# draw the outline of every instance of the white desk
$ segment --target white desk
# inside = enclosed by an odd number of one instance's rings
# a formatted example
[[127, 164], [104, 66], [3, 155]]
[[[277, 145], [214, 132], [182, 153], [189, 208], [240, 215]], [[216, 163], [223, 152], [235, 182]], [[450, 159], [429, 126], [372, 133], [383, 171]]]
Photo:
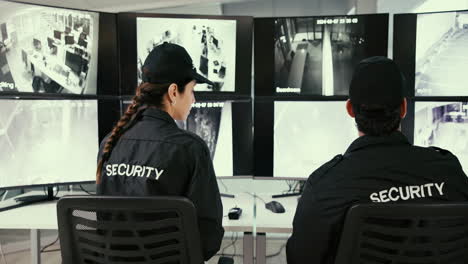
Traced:
[[[56, 207], [57, 200], [53, 201], [33, 204], [1, 212], [0, 213], [0, 229], [31, 229], [31, 263], [36, 264], [41, 264], [40, 253], [40, 229], [50, 229], [54, 230], [58, 229]], [[244, 232], [243, 246], [244, 252], [244, 264], [253, 264], [253, 234], [254, 212], [254, 198], [246, 194], [239, 194], [234, 198], [222, 198], [223, 206], [223, 215], [227, 215], [230, 208], [236, 206], [243, 208], [242, 217], [238, 220], [229, 220], [227, 217], [223, 218], [223, 226], [226, 231], [235, 232]], [[66, 193], [61, 192], [60, 195], [85, 195], [81, 192]], [[31, 192], [24, 195], [41, 194], [41, 192]]]
[[263, 201], [257, 198], [256, 201], [256, 242], [256, 264], [266, 264], [266, 233], [292, 233], [292, 224], [297, 206], [299, 196], [286, 197], [282, 198], [272, 198], [272, 194], [256, 194], [267, 203], [274, 200], [282, 204], [285, 209], [285, 213], [275, 213], [265, 208], [265, 205]]
[[78, 85], [79, 81], [79, 77], [74, 73], [70, 70], [68, 78], [61, 74], [60, 74], [53, 69], [56, 65], [60, 65], [62, 68], [65, 67], [64, 63], [61, 63], [51, 55], [46, 57], [47, 67], [41, 57], [43, 54], [37, 53], [35, 54], [39, 57], [34, 57], [34, 54], [28, 53], [28, 59], [34, 66], [36, 68], [63, 87], [68, 90], [76, 94], [82, 94], [84, 89], [85, 88]]

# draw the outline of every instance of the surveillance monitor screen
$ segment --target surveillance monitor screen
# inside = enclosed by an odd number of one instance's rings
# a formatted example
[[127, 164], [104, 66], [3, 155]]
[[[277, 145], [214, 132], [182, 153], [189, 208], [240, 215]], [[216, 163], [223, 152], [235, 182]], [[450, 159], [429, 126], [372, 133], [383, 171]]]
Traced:
[[414, 145], [427, 147], [434, 146], [446, 149], [450, 151], [457, 156], [466, 174], [468, 174], [468, 142], [467, 138], [468, 134], [468, 102], [415, 102]]
[[417, 15], [416, 42], [415, 96], [468, 96], [468, 90], [465, 78], [468, 65], [468, 31], [468, 11], [461, 12], [452, 12], [421, 14]]
[[165, 42], [177, 44], [183, 46], [193, 59], [193, 64], [196, 71], [216, 84], [212, 86], [205, 84], [198, 84], [194, 90], [199, 91], [235, 92], [236, 42], [236, 20], [216, 19], [174, 18], [137, 17], [137, 67], [138, 83], [141, 83], [141, 67], [150, 51], [156, 46]]
[[233, 141], [232, 134], [233, 130], [232, 117], [232, 106], [230, 102], [196, 102], [193, 106], [190, 114], [186, 121], [182, 123], [181, 127], [196, 134], [202, 138], [206, 143], [210, 152], [216, 174], [219, 176], [226, 176], [233, 175]]
[[[308, 95], [321, 95], [325, 96], [348, 95], [348, 89], [354, 69], [358, 62], [367, 57], [375, 55], [387, 56], [387, 47], [388, 17], [384, 15], [371, 15], [367, 16], [316, 17], [278, 18], [274, 19], [274, 89], [276, 94], [288, 93]], [[258, 64], [263, 59], [258, 57]]]
[[96, 162], [96, 157], [98, 149], [98, 135], [97, 104], [96, 100], [0, 100], [0, 160], [0, 189], [19, 186], [54, 184], [90, 181], [95, 180]]
[[[0, 23], [3, 29], [0, 40], [0, 93], [52, 93], [75, 94], [96, 94], [97, 85], [98, 55], [99, 13], [47, 7], [4, 1], [0, 1]], [[76, 72], [66, 64], [66, 54], [74, 51], [75, 46], [87, 50], [84, 54], [80, 55], [83, 59], [90, 60], [90, 68], [85, 72]], [[91, 34], [87, 35], [87, 47], [79, 46], [75, 41], [83, 31], [83, 26], [71, 29], [67, 25], [76, 23], [85, 17], [89, 24]], [[68, 35], [62, 38], [63, 31], [69, 31]], [[23, 59], [23, 53], [27, 54], [27, 60]]]
[[80, 74], [83, 67], [83, 60], [81, 56], [81, 55], [73, 53], [67, 51], [65, 61], [66, 66], [68, 66], [74, 73], [79, 74]]
[[62, 32], [55, 30], [54, 29], [54, 33], [52, 34], [54, 34], [54, 38], [58, 40], [61, 40], [61, 36]]
[[[217, 177], [218, 176], [251, 175], [251, 162], [252, 148], [251, 144], [252, 138], [251, 105], [247, 102], [227, 101], [198, 101], [192, 105], [191, 111], [186, 121], [174, 120], [178, 127], [196, 134], [205, 141], [208, 147]], [[125, 100], [122, 104], [122, 113], [124, 113], [131, 102]]]
[[306, 178], [315, 170], [338, 154], [343, 154], [349, 146], [358, 136], [358, 132], [353, 118], [349, 117], [346, 111], [344, 101], [317, 101], [313, 102], [309, 101], [277, 101], [274, 105], [274, 155], [273, 176], [278, 177], [283, 177]]

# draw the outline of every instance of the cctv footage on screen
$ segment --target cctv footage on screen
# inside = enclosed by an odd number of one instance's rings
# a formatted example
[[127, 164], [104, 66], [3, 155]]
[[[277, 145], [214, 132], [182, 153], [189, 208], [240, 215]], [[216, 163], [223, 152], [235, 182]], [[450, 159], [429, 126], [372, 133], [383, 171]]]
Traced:
[[199, 73], [213, 82], [214, 86], [203, 84], [199, 84], [195, 87], [195, 91], [204, 91], [235, 92], [235, 71], [236, 49], [236, 20], [197, 19], [179, 18], [155, 18], [139, 17], [137, 20], [137, 64], [138, 83], [141, 83], [141, 68], [149, 52], [156, 46], [165, 42], [177, 44], [184, 47], [193, 59], [194, 66]]
[[19, 92], [34, 93], [96, 94], [97, 78], [97, 64], [99, 17], [98, 13], [71, 10], [27, 5], [3, 1], [0, 10], [0, 94], [4, 92], [15, 93]]
[[[196, 134], [205, 141], [208, 147], [215, 171], [217, 176], [232, 176], [234, 172], [233, 169], [233, 151], [232, 122], [232, 103], [228, 101], [198, 101], [192, 105], [191, 111], [186, 121], [179, 120], [175, 120], [178, 127]], [[129, 101], [124, 101], [122, 105], [122, 113], [124, 113], [131, 102]]]
[[366, 44], [367, 38], [364, 26], [365, 22], [363, 17], [335, 17], [331, 18], [317, 17], [307, 17], [303, 18], [279, 18], [275, 20], [274, 61], [274, 69], [275, 73], [274, 84], [276, 94], [285, 93], [290, 93], [331, 96], [336, 95], [347, 95], [354, 67], [358, 62], [366, 57]]
[[186, 122], [178, 123], [180, 127], [196, 134], [202, 138], [206, 143], [210, 152], [216, 174], [220, 176], [229, 176], [233, 175], [233, 151], [232, 128], [232, 116], [231, 103], [223, 101], [224, 102], [198, 102], [194, 103]]
[[414, 145], [427, 147], [434, 146], [446, 149], [450, 151], [457, 156], [466, 174], [468, 174], [468, 102], [415, 102]]
[[306, 178], [315, 170], [338, 154], [343, 154], [351, 143], [358, 137], [358, 133], [354, 120], [347, 115], [345, 108], [345, 102], [322, 102], [298, 101], [294, 102], [282, 101], [274, 103], [274, 168], [273, 175], [276, 177], [302, 177]]
[[91, 181], [95, 180], [96, 162], [96, 155], [98, 148], [97, 102], [92, 100], [0, 100], [0, 160], [0, 187], [31, 185], [51, 183], [86, 181]]
[[427, 14], [417, 14], [417, 21], [415, 88], [415, 96], [468, 96], [468, 91], [466, 83], [466, 70], [468, 66], [468, 12], [450, 12]]

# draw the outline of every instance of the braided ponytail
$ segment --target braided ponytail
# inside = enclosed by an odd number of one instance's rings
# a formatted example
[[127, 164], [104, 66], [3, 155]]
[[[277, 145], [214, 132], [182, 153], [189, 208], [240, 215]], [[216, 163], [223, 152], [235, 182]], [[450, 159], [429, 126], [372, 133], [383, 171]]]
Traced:
[[138, 115], [136, 114], [143, 111], [139, 93], [137, 95], [133, 97], [133, 101], [131, 105], [130, 104], [125, 113], [121, 117], [117, 124], [113, 129], [104, 146], [103, 151], [101, 155], [101, 158], [98, 163], [96, 175], [96, 183], [99, 184], [101, 180], [102, 169], [103, 165], [109, 158], [113, 148], [124, 131], [129, 128]]

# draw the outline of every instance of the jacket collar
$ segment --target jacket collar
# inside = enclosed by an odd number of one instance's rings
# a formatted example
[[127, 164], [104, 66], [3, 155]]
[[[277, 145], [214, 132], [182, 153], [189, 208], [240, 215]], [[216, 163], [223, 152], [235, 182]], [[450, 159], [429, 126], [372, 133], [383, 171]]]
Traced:
[[387, 136], [362, 136], [353, 141], [353, 143], [347, 148], [346, 154], [361, 149], [371, 146], [380, 145], [411, 145], [406, 136], [399, 131], [396, 131]]
[[161, 120], [162, 120], [171, 124], [173, 124], [177, 126], [174, 120], [166, 111], [157, 108], [151, 107], [153, 108], [147, 108], [142, 114], [143, 118], [147, 119], [146, 118], [146, 117], [155, 118]]

